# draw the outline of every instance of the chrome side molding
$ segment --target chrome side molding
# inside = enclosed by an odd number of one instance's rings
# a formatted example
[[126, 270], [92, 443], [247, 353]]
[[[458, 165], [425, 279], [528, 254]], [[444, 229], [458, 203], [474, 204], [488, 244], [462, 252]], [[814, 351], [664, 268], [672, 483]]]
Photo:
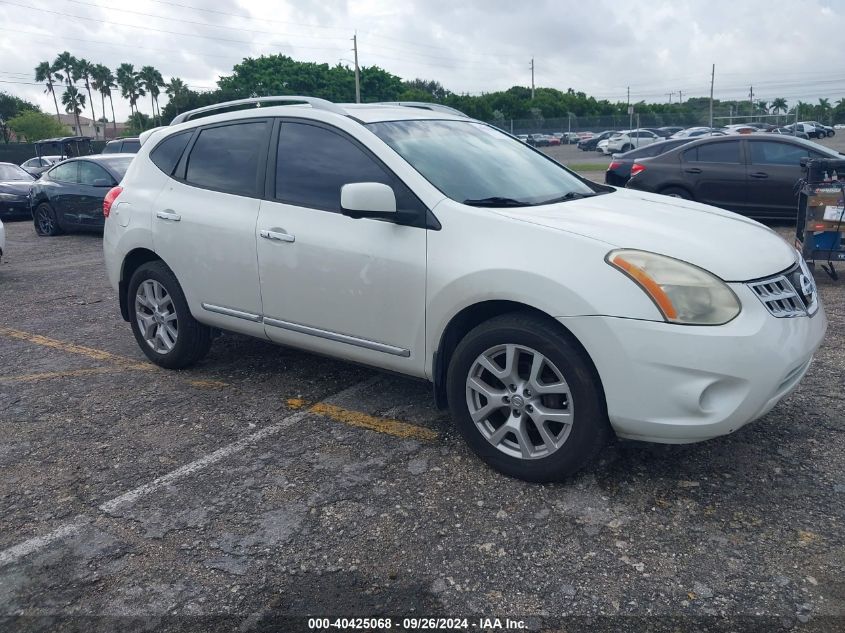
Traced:
[[387, 344], [329, 331], [300, 324], [264, 317], [263, 322], [267, 325], [299, 333], [313, 336], [337, 342], [345, 343], [356, 346], [397, 356], [406, 357], [410, 356], [409, 350]]
[[210, 312], [247, 320], [253, 322], [261, 322], [262, 318], [260, 315], [225, 307], [206, 303], [202, 303], [202, 308]]

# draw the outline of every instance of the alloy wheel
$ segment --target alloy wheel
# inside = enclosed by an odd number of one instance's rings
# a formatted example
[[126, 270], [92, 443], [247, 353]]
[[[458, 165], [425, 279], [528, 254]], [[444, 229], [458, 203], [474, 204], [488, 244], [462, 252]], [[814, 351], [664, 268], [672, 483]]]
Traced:
[[147, 279], [138, 286], [135, 297], [135, 310], [137, 323], [143, 338], [154, 351], [160, 354], [165, 354], [169, 352], [175, 347], [178, 337], [178, 322], [174, 303], [166, 288], [156, 280]]
[[483, 437], [498, 450], [512, 457], [528, 460], [544, 458], [559, 450], [569, 437], [574, 418], [574, 405], [571, 392], [561, 372], [548, 357], [527, 346], [512, 344], [503, 344], [490, 348], [477, 357], [470, 369], [466, 383], [466, 400], [470, 415], [476, 427]]
[[41, 206], [38, 210], [37, 215], [38, 226], [43, 235], [52, 235], [54, 228], [54, 222], [49, 209], [45, 206]]

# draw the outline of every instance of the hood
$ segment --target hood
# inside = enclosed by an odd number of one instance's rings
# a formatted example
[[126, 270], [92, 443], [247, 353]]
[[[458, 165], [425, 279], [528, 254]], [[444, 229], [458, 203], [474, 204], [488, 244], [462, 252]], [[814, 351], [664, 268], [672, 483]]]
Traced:
[[0, 181], [0, 192], [17, 194], [25, 196], [29, 194], [31, 186], [36, 181]]
[[744, 281], [765, 277], [789, 268], [797, 259], [797, 251], [772, 230], [757, 222], [736, 214], [713, 207], [663, 195], [621, 189], [614, 192], [585, 199], [535, 207], [496, 210], [509, 217], [605, 242], [610, 248], [633, 248], [661, 254], [691, 263], [711, 272], [726, 281]]

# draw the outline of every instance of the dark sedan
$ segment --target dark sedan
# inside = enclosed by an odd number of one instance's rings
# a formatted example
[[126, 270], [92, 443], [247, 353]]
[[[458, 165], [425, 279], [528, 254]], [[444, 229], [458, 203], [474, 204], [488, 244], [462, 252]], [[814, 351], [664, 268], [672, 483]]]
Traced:
[[655, 157], [637, 160], [631, 170], [631, 178], [627, 184], [629, 188], [683, 198], [719, 207], [760, 219], [795, 219], [797, 207], [796, 184], [801, 177], [800, 159], [805, 158], [842, 158], [836, 152], [812, 142], [783, 136], [763, 135], [714, 137], [699, 139]]
[[607, 169], [605, 176], [606, 184], [620, 187], [624, 187], [629, 180], [632, 166], [639, 159], [653, 157], [690, 142], [689, 138], [664, 140], [644, 147], [634, 149], [624, 153], [615, 154]]
[[68, 230], [102, 230], [104, 224], [103, 201], [109, 190], [120, 182], [133, 159], [133, 155], [119, 154], [109, 154], [70, 159], [57, 165], [45, 173], [32, 187], [32, 216], [38, 235], [57, 235]]
[[11, 163], [0, 163], [0, 219], [8, 220], [13, 219], [24, 219], [29, 217], [30, 211], [30, 202], [29, 193], [34, 180], [32, 176], [20, 167]]
[[583, 139], [577, 143], [577, 147], [583, 151], [596, 151], [598, 143], [602, 140], [610, 138], [615, 132], [610, 130], [606, 130], [587, 139]]

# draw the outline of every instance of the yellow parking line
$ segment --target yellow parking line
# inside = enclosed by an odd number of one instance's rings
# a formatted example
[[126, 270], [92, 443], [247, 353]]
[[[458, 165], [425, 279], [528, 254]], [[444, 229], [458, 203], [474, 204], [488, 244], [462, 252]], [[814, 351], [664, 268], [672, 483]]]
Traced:
[[0, 376], [0, 382], [35, 382], [43, 380], [80, 376], [112, 372], [117, 370], [113, 367], [95, 367], [93, 368], [86, 368], [53, 372], [38, 373], [13, 376]]
[[[348, 425], [371, 430], [401, 438], [410, 438], [430, 441], [435, 439], [439, 436], [436, 432], [424, 427], [388, 418], [378, 417], [359, 412], [346, 409], [338, 406], [325, 403], [318, 403], [308, 407], [309, 411], [314, 413]], [[292, 408], [301, 408], [309, 405], [306, 402], [298, 398], [291, 398], [286, 403]]]
[[199, 388], [214, 389], [222, 389], [226, 387], [230, 386], [230, 384], [223, 381], [208, 379], [191, 379], [187, 380], [188, 384]]
[[151, 370], [156, 368], [151, 364], [141, 363], [135, 360], [119, 356], [106, 351], [65, 342], [40, 335], [0, 326], [0, 335], [67, 352], [84, 356], [94, 360], [115, 363], [129, 368]]

